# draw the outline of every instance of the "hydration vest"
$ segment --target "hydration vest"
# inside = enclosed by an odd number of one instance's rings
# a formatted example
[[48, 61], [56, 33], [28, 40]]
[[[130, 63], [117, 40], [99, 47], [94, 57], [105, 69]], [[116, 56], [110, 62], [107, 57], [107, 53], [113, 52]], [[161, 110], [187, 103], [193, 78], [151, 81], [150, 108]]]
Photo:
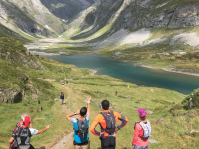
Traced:
[[115, 126], [116, 128], [115, 123], [115, 118], [112, 110], [109, 115], [109, 113], [102, 113], [104, 112], [101, 113], [105, 119], [106, 123], [106, 126], [105, 131], [110, 134], [113, 134], [115, 131]]
[[[17, 133], [19, 130], [19, 129], [23, 127], [23, 122], [22, 124], [20, 120], [14, 128], [12, 132], [12, 137], [16, 138]], [[18, 149], [19, 147], [17, 143], [17, 140], [16, 139], [10, 144], [9, 149]]]
[[30, 140], [31, 136], [32, 136], [29, 128], [28, 127], [26, 128], [20, 128], [17, 134], [17, 138], [16, 139], [18, 144], [21, 149], [29, 149], [30, 147]]
[[88, 131], [87, 122], [86, 118], [85, 118], [82, 120], [77, 119], [78, 131], [77, 132], [80, 137], [80, 138], [84, 138], [82, 139], [87, 138]]
[[[151, 134], [151, 131], [152, 129], [149, 121], [147, 119], [147, 123], [139, 122], [136, 122], [135, 125], [137, 124], [138, 123], [142, 128], [143, 132], [143, 136], [140, 136], [141, 139], [145, 141], [148, 139]], [[135, 130], [135, 126], [134, 127]]]

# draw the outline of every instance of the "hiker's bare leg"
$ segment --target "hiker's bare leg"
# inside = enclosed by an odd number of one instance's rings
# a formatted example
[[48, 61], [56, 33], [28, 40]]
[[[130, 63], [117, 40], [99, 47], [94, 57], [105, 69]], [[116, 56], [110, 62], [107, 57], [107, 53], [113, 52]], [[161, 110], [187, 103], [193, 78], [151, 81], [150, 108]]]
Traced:
[[79, 146], [75, 145], [75, 149], [80, 149], [81, 146]]
[[87, 149], [88, 145], [84, 145], [83, 147], [82, 145], [82, 149]]

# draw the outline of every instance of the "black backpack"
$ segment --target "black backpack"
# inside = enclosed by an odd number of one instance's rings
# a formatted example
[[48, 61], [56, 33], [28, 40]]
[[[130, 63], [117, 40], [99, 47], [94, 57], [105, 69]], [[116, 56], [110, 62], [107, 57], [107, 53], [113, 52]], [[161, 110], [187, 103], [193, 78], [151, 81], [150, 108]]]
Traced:
[[17, 134], [17, 142], [20, 148], [20, 146], [22, 146], [27, 149], [31, 148], [30, 147], [30, 140], [31, 136], [32, 136], [29, 128], [20, 128]]
[[23, 125], [23, 123], [22, 125], [20, 120], [15, 127], [12, 132], [12, 137], [13, 137], [16, 139], [10, 144], [9, 149], [18, 149], [19, 147], [17, 143], [16, 137], [17, 133], [19, 130]]
[[115, 131], [116, 126], [115, 125], [115, 118], [113, 112], [112, 110], [110, 114], [108, 113], [101, 113], [105, 119], [106, 123], [106, 126], [105, 131], [110, 134], [114, 133]]
[[87, 122], [86, 118], [84, 118], [81, 122], [78, 118], [77, 120], [78, 128], [78, 135], [81, 137], [79, 138], [84, 138], [82, 139], [87, 138], [88, 131]]

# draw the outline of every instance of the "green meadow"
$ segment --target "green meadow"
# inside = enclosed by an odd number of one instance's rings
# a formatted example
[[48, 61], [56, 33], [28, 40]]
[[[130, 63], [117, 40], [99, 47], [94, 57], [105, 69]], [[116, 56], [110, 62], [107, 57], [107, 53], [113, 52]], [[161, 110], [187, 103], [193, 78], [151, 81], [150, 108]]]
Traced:
[[[43, 129], [46, 125], [51, 124], [51, 128], [42, 134], [31, 138], [31, 144], [36, 147], [44, 146], [48, 149], [55, 145], [61, 139], [73, 131], [72, 125], [66, 120], [65, 115], [76, 111], [87, 104], [84, 101], [87, 96], [92, 96], [90, 125], [97, 114], [101, 113], [101, 107], [100, 102], [105, 99], [109, 100], [112, 108], [120, 113], [129, 119], [129, 123], [117, 133], [117, 149], [131, 149], [131, 145], [133, 138], [135, 121], [139, 121], [137, 110], [138, 106], [154, 113], [147, 115], [147, 119], [152, 123], [152, 136], [149, 138], [160, 142], [156, 144], [151, 144], [149, 148], [154, 149], [164, 149], [177, 148], [182, 149], [193, 148], [197, 149], [199, 145], [198, 141], [199, 137], [197, 134], [190, 135], [186, 135], [185, 132], [199, 129], [198, 124], [199, 120], [197, 112], [198, 104], [198, 90], [194, 91], [193, 99], [195, 107], [191, 108], [188, 107], [190, 95], [186, 97], [175, 91], [161, 88], [138, 86], [134, 84], [127, 83], [117, 79], [106, 76], [94, 75], [89, 75], [89, 69], [80, 69], [72, 65], [67, 65], [60, 62], [36, 56], [28, 55], [26, 49], [18, 42], [9, 38], [0, 38], [1, 44], [5, 46], [1, 48], [0, 69], [0, 73], [1, 89], [8, 88], [15, 90], [24, 90], [26, 94], [26, 99], [18, 99], [13, 103], [7, 94], [8, 103], [0, 102], [0, 148], [5, 149], [9, 146], [8, 140], [11, 136], [12, 130], [19, 120], [22, 113], [28, 113], [32, 118], [33, 128], [39, 129]], [[96, 149], [100, 148], [100, 141], [98, 137], [90, 133], [90, 137], [89, 148]], [[65, 104], [62, 106], [59, 100], [53, 100], [59, 97], [61, 91], [65, 92]], [[65, 145], [64, 143], [64, 148], [73, 148], [72, 143], [72, 136]], [[159, 124], [154, 123], [160, 118], [165, 123]], [[69, 84], [63, 84], [59, 82], [69, 80]], [[39, 112], [38, 107], [42, 106], [43, 110]], [[116, 89], [118, 92], [118, 96], [114, 95]], [[32, 60], [36, 65], [41, 67], [33, 66]], [[29, 78], [25, 82], [23, 78]], [[9, 51], [9, 56], [6, 55]], [[152, 93], [151, 89], [155, 90]], [[25, 61], [27, 65], [24, 65]]]

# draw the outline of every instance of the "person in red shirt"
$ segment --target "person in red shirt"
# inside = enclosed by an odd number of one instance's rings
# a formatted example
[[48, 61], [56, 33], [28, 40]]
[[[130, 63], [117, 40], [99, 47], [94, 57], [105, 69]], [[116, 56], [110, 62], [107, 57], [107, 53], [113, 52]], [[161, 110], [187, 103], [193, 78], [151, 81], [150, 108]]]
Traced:
[[[101, 144], [102, 149], [115, 149], [116, 145], [116, 135], [117, 131], [124, 127], [129, 121], [129, 120], [122, 115], [117, 112], [110, 111], [109, 108], [110, 105], [108, 100], [103, 100], [101, 104], [102, 104], [102, 106], [103, 112], [95, 117], [95, 118], [90, 128], [90, 130], [94, 135], [99, 136], [100, 136]], [[98, 124], [99, 124], [101, 128], [101, 132], [99, 132], [95, 129]], [[122, 122], [120, 125], [116, 126], [118, 119]], [[110, 125], [109, 124], [111, 118], [111, 127], [106, 124]], [[113, 122], [115, 123], [112, 123]]]
[[151, 134], [151, 125], [149, 121], [145, 119], [147, 118], [146, 117], [147, 113], [145, 109], [138, 108], [137, 110], [139, 114], [140, 120], [140, 122], [136, 122], [134, 128], [135, 129], [134, 136], [132, 144], [132, 149], [148, 149], [149, 142], [148, 139]]

